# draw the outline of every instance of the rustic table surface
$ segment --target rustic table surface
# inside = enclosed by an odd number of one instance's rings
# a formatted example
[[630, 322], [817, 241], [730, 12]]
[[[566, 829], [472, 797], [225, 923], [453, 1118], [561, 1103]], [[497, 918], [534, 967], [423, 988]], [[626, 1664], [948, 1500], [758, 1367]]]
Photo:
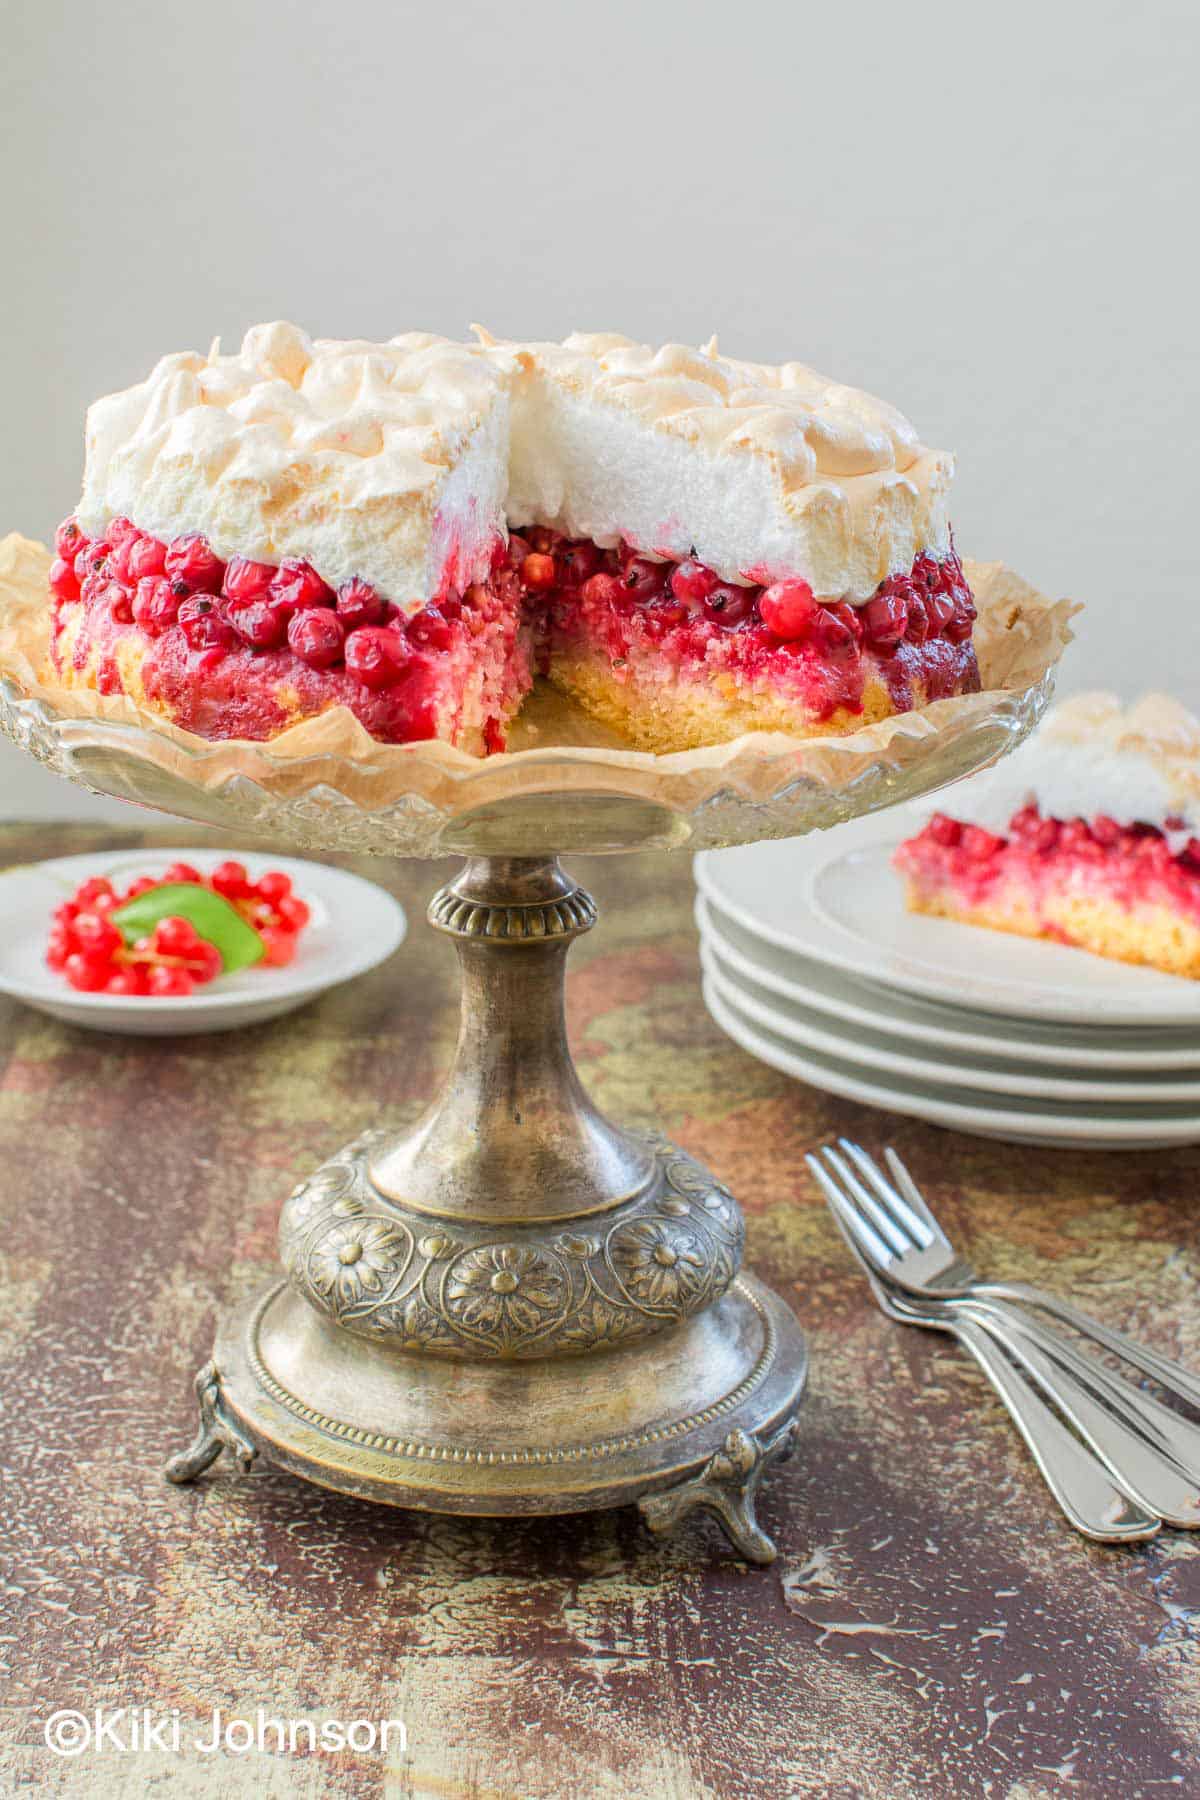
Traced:
[[[276, 1210], [292, 1182], [391, 1106], [429, 1096], [449, 1055], [455, 1022], [455, 958], [421, 920], [442, 869], [417, 863], [355, 865], [397, 891], [411, 915], [408, 942], [387, 966], [272, 1026], [189, 1040], [122, 1039], [77, 1031], [0, 1000], [0, 1353], [6, 1495], [0, 1533], [4, 1793], [538, 1797], [637, 1800], [805, 1796], [1114, 1796], [1200, 1792], [1200, 1567], [1195, 1540], [1169, 1531], [1144, 1548], [1097, 1549], [1065, 1528], [989, 1388], [948, 1339], [888, 1323], [874, 1308], [803, 1169], [802, 1151], [836, 1132], [898, 1145], [949, 1225], [989, 1273], [1041, 1278], [1166, 1352], [1200, 1367], [1200, 1152], [1098, 1155], [1014, 1149], [944, 1133], [825, 1097], [759, 1066], [720, 1036], [700, 1003], [687, 858], [630, 857], [573, 863], [601, 902], [601, 926], [573, 951], [568, 1010], [580, 1068], [601, 1104], [620, 1119], [658, 1123], [729, 1182], [749, 1216], [748, 1264], [792, 1303], [810, 1336], [814, 1367], [797, 1456], [765, 1485], [760, 1512], [782, 1551], [771, 1570], [749, 1569], [703, 1518], [655, 1542], [632, 1512], [541, 1522], [466, 1522], [393, 1512], [322, 1493], [262, 1464], [243, 1477], [226, 1457], [192, 1488], [170, 1488], [160, 1468], [193, 1431], [192, 1374], [209, 1352], [216, 1315], [273, 1272]], [[213, 1709], [251, 1719], [260, 1705], [271, 1718], [404, 1720], [407, 1754], [201, 1753]], [[58, 1707], [178, 1709], [183, 1747], [54, 1758], [42, 1743], [45, 1719]], [[0, 827], [0, 865], [102, 847], [205, 841], [203, 832], [127, 829]]]

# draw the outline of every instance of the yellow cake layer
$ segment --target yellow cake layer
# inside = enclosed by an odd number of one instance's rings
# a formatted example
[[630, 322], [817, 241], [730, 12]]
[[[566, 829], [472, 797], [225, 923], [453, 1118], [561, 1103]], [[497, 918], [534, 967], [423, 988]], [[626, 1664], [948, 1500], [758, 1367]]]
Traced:
[[[659, 753], [694, 749], [734, 739], [749, 731], [778, 731], [804, 737], [842, 735], [892, 715], [897, 710], [885, 684], [876, 677], [866, 681], [861, 712], [842, 707], [819, 721], [806, 718], [799, 704], [782, 691], [721, 669], [698, 679], [665, 677], [662, 664], [643, 670], [631, 659], [620, 675], [593, 650], [554, 650], [548, 671], [550, 680], [577, 701], [592, 716], [626, 736], [637, 749]], [[923, 683], [912, 681], [912, 704], [915, 709], [927, 704]]]
[[1008, 892], [1002, 900], [964, 904], [949, 890], [928, 890], [911, 881], [905, 885], [908, 910], [1028, 937], [1063, 941], [1109, 959], [1156, 968], [1170, 974], [1200, 979], [1200, 927], [1167, 906], [1146, 902], [1131, 909], [1104, 897], [1065, 894], [1047, 895], [1036, 910], [1028, 897]]

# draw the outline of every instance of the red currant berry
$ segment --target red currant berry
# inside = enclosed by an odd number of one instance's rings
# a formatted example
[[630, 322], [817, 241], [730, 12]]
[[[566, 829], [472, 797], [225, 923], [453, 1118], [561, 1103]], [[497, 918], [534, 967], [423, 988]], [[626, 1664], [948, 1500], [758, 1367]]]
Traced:
[[671, 573], [670, 584], [672, 592], [679, 601], [685, 604], [699, 604], [706, 600], [718, 585], [718, 577], [714, 572], [694, 560], [688, 559], [677, 565]]
[[621, 588], [625, 598], [637, 604], [646, 604], [658, 598], [667, 582], [668, 572], [667, 565], [636, 556], [627, 561], [620, 579]]
[[177, 620], [190, 649], [197, 651], [216, 649], [227, 650], [236, 646], [239, 640], [231, 625], [217, 611], [210, 597], [204, 594], [196, 594], [180, 601]]
[[203, 880], [200, 871], [190, 864], [182, 861], [176, 861], [168, 866], [161, 879], [162, 884], [201, 884]]
[[307, 903], [297, 896], [289, 894], [280, 898], [276, 904], [276, 908], [281, 924], [290, 931], [297, 933], [310, 923], [311, 911]]
[[180, 609], [180, 601], [163, 575], [148, 575], [139, 580], [131, 605], [132, 617], [149, 636], [157, 636], [171, 627], [177, 620]]
[[587, 605], [598, 608], [610, 608], [620, 600], [623, 591], [620, 579], [609, 573], [599, 573], [587, 579], [582, 590], [582, 598]]
[[109, 959], [123, 944], [122, 935], [109, 919], [99, 914], [88, 911], [78, 913], [72, 927], [78, 948], [85, 954]]
[[342, 660], [345, 638], [345, 627], [341, 619], [329, 609], [313, 607], [293, 614], [287, 629], [287, 642], [294, 655], [312, 669], [327, 668]]
[[311, 606], [332, 606], [336, 600], [333, 592], [308, 562], [300, 559], [285, 559], [279, 566], [269, 590], [271, 601], [284, 612], [286, 618], [296, 611]]
[[439, 606], [431, 601], [407, 623], [407, 635], [412, 642], [421, 648], [442, 652], [449, 649], [453, 639], [453, 633]]
[[185, 533], [173, 539], [167, 548], [165, 556], [165, 571], [168, 578], [185, 583], [192, 593], [216, 594], [220, 592], [226, 566], [211, 549], [206, 540], [199, 532]]
[[161, 541], [151, 536], [141, 535], [128, 544], [125, 555], [128, 580], [135, 583], [148, 576], [162, 575], [165, 569], [166, 547]]
[[145, 977], [140, 969], [133, 965], [117, 967], [104, 984], [104, 991], [111, 995], [125, 997], [143, 997], [147, 991]]
[[62, 522], [57, 528], [54, 541], [57, 554], [60, 558], [72, 562], [86, 546], [88, 540], [72, 515]]
[[162, 956], [188, 957], [200, 941], [199, 935], [191, 921], [179, 915], [168, 915], [157, 922], [153, 934], [154, 949]]
[[187, 968], [197, 983], [207, 983], [221, 974], [223, 970], [223, 962], [220, 954], [215, 945], [206, 940], [199, 940], [186, 959]]
[[844, 661], [855, 655], [858, 647], [853, 629], [834, 607], [821, 606], [818, 610], [819, 615], [813, 626], [812, 639], [824, 656], [833, 661]]
[[755, 603], [753, 589], [740, 587], [730, 583], [716, 583], [702, 603], [704, 614], [714, 622], [729, 628], [739, 625], [752, 615]]
[[263, 599], [277, 572], [274, 565], [259, 562], [240, 556], [234, 556], [226, 565], [223, 584], [223, 592], [228, 599], [240, 602]]
[[955, 597], [953, 614], [943, 633], [950, 642], [958, 644], [968, 641], [972, 637], [973, 624], [977, 616], [976, 607], [966, 590], [960, 590]]
[[344, 654], [347, 671], [370, 690], [380, 690], [398, 681], [410, 659], [407, 645], [401, 632], [391, 627], [363, 627], [350, 633], [346, 640]]
[[80, 586], [72, 562], [60, 556], [51, 564], [48, 579], [51, 590], [60, 601], [69, 602], [78, 599], [80, 594]]
[[76, 951], [67, 956], [64, 966], [64, 972], [68, 981], [73, 988], [83, 992], [96, 992], [103, 988], [108, 980], [112, 965], [107, 958], [93, 956], [81, 951]]
[[557, 568], [553, 556], [535, 551], [526, 556], [521, 566], [521, 578], [527, 590], [536, 591], [545, 591], [555, 586], [557, 581]]
[[51, 970], [62, 971], [68, 958], [75, 948], [73, 934], [67, 926], [55, 924], [51, 928], [48, 935], [45, 960]]
[[156, 997], [185, 997], [194, 991], [195, 983], [193, 976], [184, 969], [161, 964], [151, 966], [146, 973], [146, 993]]
[[111, 882], [108, 878], [96, 876], [85, 880], [76, 891], [73, 898], [77, 909], [88, 909], [94, 901], [102, 895], [113, 896], [114, 890]]
[[561, 563], [559, 577], [562, 585], [578, 589], [600, 568], [600, 553], [594, 545], [587, 542], [581, 542], [569, 551]]
[[918, 645], [924, 644], [930, 636], [931, 626], [926, 603], [914, 590], [908, 598], [908, 618], [905, 636], [907, 640]]
[[296, 934], [281, 927], [266, 927], [261, 933], [265, 948], [264, 963], [269, 966], [285, 966], [291, 962], [295, 956], [297, 941]]
[[337, 592], [336, 605], [337, 613], [348, 632], [367, 625], [379, 625], [385, 622], [387, 603], [372, 585], [357, 576], [342, 585]]
[[255, 891], [259, 897], [273, 907], [278, 906], [279, 902], [292, 894], [292, 879], [282, 870], [272, 870], [264, 874], [257, 883]]
[[234, 630], [243, 641], [257, 649], [269, 649], [281, 646], [287, 635], [287, 615], [283, 609], [262, 598], [244, 600], [230, 600], [227, 604], [226, 615]]
[[220, 863], [211, 871], [208, 880], [212, 889], [231, 901], [249, 897], [253, 891], [244, 865], [237, 860], [229, 859]]
[[776, 583], [763, 590], [758, 601], [760, 614], [767, 629], [784, 640], [793, 641], [807, 637], [815, 626], [821, 609], [815, 599], [811, 586], [800, 578]]
[[115, 549], [123, 544], [132, 537], [138, 535], [137, 529], [126, 516], [116, 516], [109, 523], [105, 531], [105, 535], [110, 545]]
[[136, 879], [130, 884], [124, 896], [125, 902], [138, 898], [141, 894], [151, 891], [162, 884], [148, 876], [144, 876]]
[[881, 593], [872, 598], [863, 609], [863, 624], [867, 642], [872, 650], [885, 655], [894, 651], [904, 637], [908, 622], [908, 607], [903, 596], [895, 593]]

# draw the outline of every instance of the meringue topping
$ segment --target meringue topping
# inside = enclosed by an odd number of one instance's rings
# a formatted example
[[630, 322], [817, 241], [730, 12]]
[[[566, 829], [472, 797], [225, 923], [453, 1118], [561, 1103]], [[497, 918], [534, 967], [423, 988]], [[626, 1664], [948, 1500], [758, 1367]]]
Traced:
[[450, 581], [461, 587], [482, 576], [505, 525], [544, 524], [603, 545], [624, 538], [652, 556], [697, 558], [728, 581], [801, 577], [822, 597], [866, 601], [889, 574], [908, 569], [921, 551], [943, 557], [950, 541], [945, 505], [954, 465], [948, 454], [923, 448], [908, 420], [888, 405], [793, 362], [773, 367], [721, 357], [715, 346], [650, 348], [615, 334], [575, 334], [560, 344], [498, 343], [482, 331], [477, 346], [415, 332], [381, 343], [311, 339], [293, 324], [254, 326], [233, 355], [184, 353], [164, 357], [143, 384], [95, 402], [88, 414], [84, 492], [76, 516], [91, 533], [122, 512], [156, 536], [202, 531], [222, 558], [238, 554], [266, 562], [304, 556], [334, 586], [357, 574], [408, 610], [417, 610]]

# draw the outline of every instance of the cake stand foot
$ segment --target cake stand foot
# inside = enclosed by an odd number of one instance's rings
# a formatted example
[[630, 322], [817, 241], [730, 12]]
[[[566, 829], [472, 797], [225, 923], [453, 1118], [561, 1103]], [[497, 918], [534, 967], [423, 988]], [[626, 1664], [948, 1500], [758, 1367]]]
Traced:
[[794, 1447], [797, 1420], [793, 1417], [766, 1439], [739, 1428], [731, 1431], [701, 1473], [664, 1492], [646, 1496], [637, 1504], [648, 1529], [658, 1536], [667, 1533], [694, 1511], [705, 1510], [718, 1517], [730, 1541], [748, 1562], [766, 1566], [778, 1556], [775, 1543], [758, 1524], [754, 1509], [760, 1479], [771, 1464], [787, 1460]]
[[224, 1405], [220, 1373], [211, 1359], [198, 1373], [194, 1383], [200, 1415], [200, 1422], [195, 1439], [188, 1449], [171, 1458], [164, 1470], [166, 1478], [177, 1485], [188, 1482], [204, 1472], [226, 1448], [235, 1456], [243, 1472], [248, 1472], [257, 1454], [256, 1448], [240, 1429]]

